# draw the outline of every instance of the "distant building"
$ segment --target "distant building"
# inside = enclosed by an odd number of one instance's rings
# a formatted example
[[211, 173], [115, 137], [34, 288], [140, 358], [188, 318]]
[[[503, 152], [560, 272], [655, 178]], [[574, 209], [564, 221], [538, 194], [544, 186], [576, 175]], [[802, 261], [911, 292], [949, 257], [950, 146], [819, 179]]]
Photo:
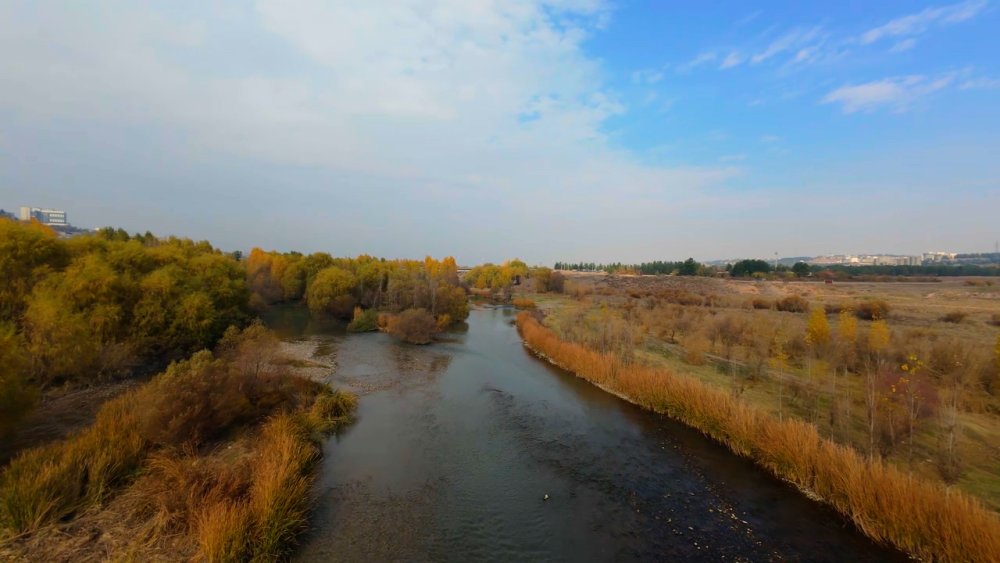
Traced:
[[20, 207], [20, 220], [25, 221], [36, 220], [43, 224], [51, 226], [67, 226], [68, 224], [66, 212], [61, 210], [26, 207]]

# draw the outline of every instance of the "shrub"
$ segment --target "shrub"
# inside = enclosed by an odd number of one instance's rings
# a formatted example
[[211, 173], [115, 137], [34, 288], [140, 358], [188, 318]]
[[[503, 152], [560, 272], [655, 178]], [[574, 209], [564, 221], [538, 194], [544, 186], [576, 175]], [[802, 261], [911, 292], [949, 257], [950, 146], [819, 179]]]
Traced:
[[944, 322], [953, 323], [957, 324], [963, 322], [967, 316], [967, 313], [963, 311], [951, 311], [942, 316], [940, 320]]
[[940, 561], [1000, 561], [1000, 519], [972, 497], [922, 479], [878, 460], [866, 459], [852, 449], [822, 438], [814, 424], [792, 419], [781, 420], [736, 398], [733, 394], [664, 369], [626, 363], [613, 353], [603, 353], [563, 340], [526, 313], [518, 314], [518, 327], [527, 346], [575, 374], [652, 411], [664, 413], [702, 431], [739, 455], [748, 457], [772, 473], [817, 496], [850, 519], [874, 541], [890, 543], [920, 559]]
[[348, 324], [347, 329], [350, 332], [369, 332], [378, 330], [378, 311], [373, 308], [364, 310], [360, 307], [355, 307], [352, 321]]
[[513, 304], [515, 308], [520, 309], [533, 309], [537, 306], [534, 301], [528, 298], [521, 297], [513, 299]]
[[408, 309], [400, 314], [389, 318], [386, 328], [387, 332], [405, 342], [416, 344], [426, 344], [431, 342], [433, 336], [437, 331], [436, 319], [426, 309]]
[[855, 313], [857, 317], [863, 320], [876, 320], [885, 319], [890, 311], [890, 307], [884, 300], [872, 300], [862, 301], [855, 306]]
[[1000, 313], [996, 313], [991, 316], [989, 323], [993, 325], [994, 326], [1000, 327]]
[[843, 311], [848, 309], [848, 307], [842, 303], [826, 303], [823, 305], [826, 315], [833, 315], [841, 313]]
[[93, 425], [68, 439], [24, 452], [16, 457], [0, 475], [0, 527], [23, 533], [35, 530], [45, 523], [59, 519], [103, 500], [114, 485], [128, 477], [139, 465], [147, 445], [137, 431], [135, 418], [129, 405], [132, 395], [125, 395], [102, 406]]
[[770, 309], [774, 308], [774, 302], [767, 299], [758, 297], [752, 300], [752, 308], [761, 310]]
[[798, 295], [791, 295], [779, 300], [776, 304], [776, 308], [780, 311], [798, 313], [802, 313], [809, 310], [809, 304], [807, 300]]

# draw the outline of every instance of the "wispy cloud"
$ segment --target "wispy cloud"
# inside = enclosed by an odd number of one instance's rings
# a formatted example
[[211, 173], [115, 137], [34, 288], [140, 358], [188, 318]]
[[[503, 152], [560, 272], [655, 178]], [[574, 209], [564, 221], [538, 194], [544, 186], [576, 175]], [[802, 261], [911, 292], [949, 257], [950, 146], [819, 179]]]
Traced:
[[890, 51], [890, 52], [895, 53], [899, 53], [904, 52], [913, 48], [916, 44], [916, 40], [912, 38], [908, 38], [900, 41], [894, 44]]
[[888, 107], [898, 112], [906, 111], [915, 100], [946, 88], [954, 81], [955, 74], [947, 74], [933, 79], [920, 75], [893, 77], [865, 83], [840, 87], [830, 92], [820, 102], [824, 104], [840, 104], [844, 113], [849, 114], [861, 111], [872, 111], [876, 109]]
[[980, 77], [963, 82], [959, 88], [963, 90], [978, 89], [1000, 89], [1000, 78], [996, 78]]
[[711, 63], [717, 59], [717, 55], [713, 52], [704, 52], [699, 54], [689, 61], [678, 66], [678, 71], [688, 71], [705, 64]]
[[777, 55], [795, 48], [806, 45], [818, 38], [822, 30], [820, 27], [806, 28], [795, 29], [781, 36], [770, 43], [764, 50], [753, 55], [750, 59], [751, 64], [758, 64], [767, 60]]
[[745, 61], [745, 57], [738, 52], [734, 51], [728, 54], [725, 58], [720, 65], [719, 69], [727, 69], [732, 68], [741, 64]]
[[633, 83], [640, 84], [654, 84], [663, 80], [664, 76], [664, 68], [659, 68], [641, 69], [633, 72], [631, 77]]
[[869, 30], [860, 36], [860, 44], [872, 44], [884, 38], [914, 36], [924, 33], [933, 26], [955, 24], [971, 19], [983, 11], [988, 4], [987, 0], [968, 0], [964, 2], [925, 9], [920, 12], [896, 18], [881, 26]]
[[780, 137], [776, 135], [772, 134], [765, 134], [760, 137], [760, 141], [764, 143], [773, 143], [779, 141]]

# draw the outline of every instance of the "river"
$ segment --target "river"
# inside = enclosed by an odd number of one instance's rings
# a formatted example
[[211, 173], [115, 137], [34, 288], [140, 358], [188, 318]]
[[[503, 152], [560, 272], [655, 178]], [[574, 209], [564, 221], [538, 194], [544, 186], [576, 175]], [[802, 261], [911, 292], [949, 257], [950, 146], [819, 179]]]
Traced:
[[464, 331], [445, 334], [441, 342], [422, 347], [398, 343], [383, 333], [345, 334], [340, 324], [318, 325], [293, 312], [271, 315], [268, 321], [285, 339], [307, 341], [315, 347], [314, 361], [330, 366], [328, 382], [360, 394], [356, 421], [328, 439], [317, 485], [317, 510], [297, 557], [299, 561], [614, 561], [637, 560], [754, 561], [903, 561], [899, 553], [872, 543], [843, 518], [685, 426], [629, 404], [533, 356], [522, 346], [508, 308], [474, 308]]

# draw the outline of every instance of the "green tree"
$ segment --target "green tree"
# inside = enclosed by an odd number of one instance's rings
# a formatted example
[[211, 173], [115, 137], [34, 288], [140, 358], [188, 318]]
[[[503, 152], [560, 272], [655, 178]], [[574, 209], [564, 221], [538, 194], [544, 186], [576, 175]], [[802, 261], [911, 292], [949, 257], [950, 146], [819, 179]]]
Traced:
[[799, 261], [792, 265], [792, 272], [798, 277], [804, 277], [809, 276], [811, 272], [811, 268], [807, 263]]

